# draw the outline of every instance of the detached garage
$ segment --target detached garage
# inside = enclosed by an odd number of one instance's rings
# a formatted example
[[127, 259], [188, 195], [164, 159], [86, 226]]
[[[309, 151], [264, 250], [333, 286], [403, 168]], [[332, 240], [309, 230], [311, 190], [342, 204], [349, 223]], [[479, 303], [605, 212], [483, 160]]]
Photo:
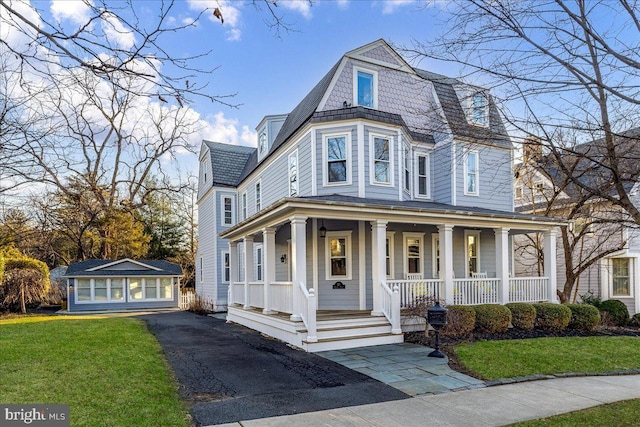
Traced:
[[123, 259], [119, 260], [88, 260], [71, 264], [64, 275], [67, 280], [68, 312], [84, 311], [133, 310], [167, 308], [177, 308], [178, 304], [180, 280], [183, 274], [180, 266], [170, 262], [158, 260], [142, 260]]

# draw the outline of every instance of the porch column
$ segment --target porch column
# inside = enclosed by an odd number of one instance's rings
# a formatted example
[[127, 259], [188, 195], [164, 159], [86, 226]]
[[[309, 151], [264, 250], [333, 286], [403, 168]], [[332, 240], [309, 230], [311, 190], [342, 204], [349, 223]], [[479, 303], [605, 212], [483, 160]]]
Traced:
[[558, 303], [557, 296], [557, 280], [556, 261], [557, 257], [556, 250], [556, 243], [557, 229], [552, 229], [544, 232], [544, 273], [547, 278], [548, 276], [548, 296], [549, 302]]
[[494, 228], [495, 238], [496, 273], [496, 276], [499, 281], [498, 297], [500, 304], [507, 304], [509, 300], [509, 228]]
[[264, 255], [263, 266], [263, 280], [264, 302], [263, 314], [271, 314], [272, 312], [270, 308], [270, 289], [271, 283], [275, 281], [276, 254], [275, 253], [275, 233], [276, 229], [271, 227], [263, 228], [263, 251]]
[[250, 309], [250, 288], [249, 284], [252, 280], [253, 276], [254, 259], [253, 258], [253, 236], [246, 236], [243, 238], [244, 246], [244, 302], [243, 309]]
[[234, 296], [233, 289], [234, 291], [234, 283], [238, 281], [238, 241], [229, 241], [229, 280], [228, 305], [234, 304], [237, 296]]
[[444, 299], [446, 305], [450, 305], [454, 304], [454, 288], [453, 251], [453, 230], [454, 226], [450, 224], [444, 224], [439, 226], [438, 225], [440, 250], [440, 268], [439, 275], [440, 279], [444, 279], [444, 296], [440, 295], [440, 299]]
[[307, 216], [296, 215], [290, 218], [291, 230], [291, 243], [292, 247], [291, 251], [292, 291], [292, 313], [289, 320], [296, 321], [300, 321], [301, 307], [301, 298], [300, 283], [302, 282], [306, 285], [306, 224]]
[[388, 221], [371, 221], [372, 233], [372, 281], [373, 309], [370, 315], [377, 316], [383, 316], [382, 299], [380, 283], [386, 276], [386, 228]]

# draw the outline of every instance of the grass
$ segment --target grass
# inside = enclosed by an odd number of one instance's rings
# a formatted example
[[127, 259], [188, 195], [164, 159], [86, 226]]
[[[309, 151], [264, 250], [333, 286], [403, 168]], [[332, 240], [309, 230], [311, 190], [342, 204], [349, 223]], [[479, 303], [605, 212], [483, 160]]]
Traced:
[[607, 404], [587, 409], [551, 417], [514, 424], [511, 426], [522, 427], [555, 426], [607, 426], [626, 427], [639, 426], [638, 414], [640, 414], [640, 399], [635, 399]]
[[460, 363], [473, 374], [487, 380], [527, 376], [538, 374], [554, 374], [570, 372], [596, 372], [600, 373], [615, 370], [640, 369], [640, 338], [636, 337], [571, 337], [512, 340], [480, 341], [458, 345], [455, 349]]
[[141, 320], [132, 318], [87, 317], [75, 316], [27, 316], [0, 319], [0, 371], [2, 375], [0, 403], [36, 403], [69, 404], [71, 426], [188, 426], [187, 412], [179, 397], [167, 363], [155, 338], [149, 333]]

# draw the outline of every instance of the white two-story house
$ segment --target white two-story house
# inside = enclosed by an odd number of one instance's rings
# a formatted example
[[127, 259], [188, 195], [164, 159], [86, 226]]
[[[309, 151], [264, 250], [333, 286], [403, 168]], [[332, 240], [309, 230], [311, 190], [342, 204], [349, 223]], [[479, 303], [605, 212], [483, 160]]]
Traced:
[[[199, 250], [197, 260], [196, 292], [215, 300], [218, 309], [228, 309], [227, 318], [310, 351], [402, 341], [400, 311], [418, 297], [437, 298], [447, 304], [505, 303], [511, 301], [555, 301], [556, 277], [555, 254], [558, 220], [516, 213], [513, 208], [513, 148], [494, 103], [486, 90], [437, 74], [413, 68], [382, 39], [346, 53], [289, 114], [266, 116], [258, 126], [256, 149], [204, 141], [200, 152], [199, 222]], [[513, 277], [512, 235], [540, 231], [548, 242], [544, 277]]]

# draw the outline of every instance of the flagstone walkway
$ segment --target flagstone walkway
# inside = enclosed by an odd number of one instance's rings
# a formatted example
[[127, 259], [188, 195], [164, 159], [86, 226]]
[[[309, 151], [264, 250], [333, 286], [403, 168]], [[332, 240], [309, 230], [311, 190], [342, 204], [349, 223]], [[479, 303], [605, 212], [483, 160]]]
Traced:
[[415, 344], [403, 343], [386, 345], [320, 352], [316, 354], [344, 366], [369, 376], [412, 396], [439, 394], [455, 391], [475, 389], [485, 387], [485, 382], [452, 370], [448, 365], [448, 359], [435, 358], [427, 356], [433, 349]]

